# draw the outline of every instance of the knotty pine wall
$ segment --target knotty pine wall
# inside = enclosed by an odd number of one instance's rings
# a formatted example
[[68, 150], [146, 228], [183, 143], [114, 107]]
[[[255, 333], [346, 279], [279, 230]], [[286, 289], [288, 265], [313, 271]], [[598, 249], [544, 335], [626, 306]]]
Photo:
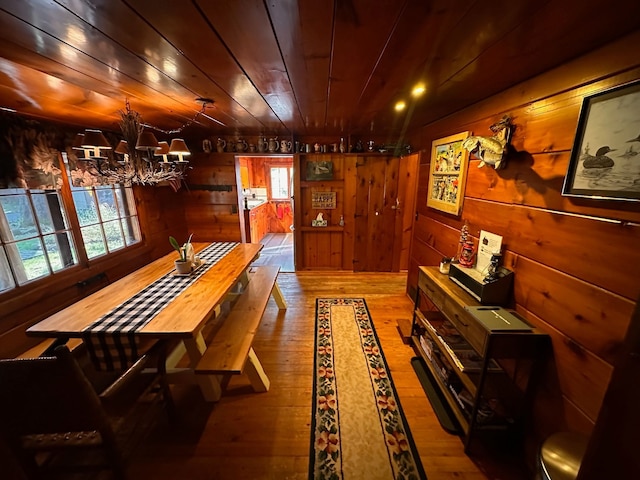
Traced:
[[[40, 281], [10, 290], [0, 295], [0, 358], [12, 358], [43, 340], [26, 336], [25, 331], [28, 327], [67, 306], [130, 273], [172, 250], [168, 240], [169, 235], [185, 236], [187, 230], [182, 199], [169, 187], [155, 187], [148, 186], [133, 188], [143, 237], [141, 244], [120, 252], [91, 261], [89, 265], [81, 264], [53, 275]], [[88, 285], [82, 286], [80, 282], [89, 281]], [[63, 195], [71, 194], [63, 191]]]
[[185, 210], [185, 215], [188, 233], [193, 235], [193, 241], [199, 242], [216, 241], [241, 241], [242, 237], [241, 228], [242, 228], [238, 210], [239, 199], [237, 185], [241, 184], [240, 179], [236, 177], [235, 158], [233, 154], [217, 153], [195, 153], [190, 159], [192, 168], [187, 174], [187, 188], [180, 191]]
[[[437, 265], [442, 256], [453, 256], [456, 252], [461, 227], [466, 219], [476, 240], [481, 229], [504, 236], [506, 266], [515, 271], [514, 308], [534, 325], [550, 335], [553, 352], [535, 402], [531, 436], [535, 445], [552, 431], [569, 430], [590, 433], [596, 420], [640, 290], [638, 271], [640, 267], [640, 203], [564, 198], [561, 191], [570, 155], [583, 96], [640, 78], [640, 31], [629, 36], [411, 133], [412, 143], [422, 149], [416, 220], [411, 251], [408, 290], [415, 291], [418, 265]], [[489, 126], [506, 114], [511, 115], [516, 126], [512, 142], [516, 152], [509, 157], [506, 169], [497, 171], [489, 167], [478, 168], [479, 161], [473, 158], [470, 164], [462, 213], [457, 218], [426, 207], [431, 144], [432, 140], [465, 131], [490, 136]]]

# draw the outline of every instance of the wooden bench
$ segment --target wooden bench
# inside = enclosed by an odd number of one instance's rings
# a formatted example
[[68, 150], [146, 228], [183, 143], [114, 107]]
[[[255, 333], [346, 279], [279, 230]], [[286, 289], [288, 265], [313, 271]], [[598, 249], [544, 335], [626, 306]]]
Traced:
[[[43, 341], [27, 350], [16, 357], [17, 358], [33, 358], [41, 356], [46, 351], [53, 345], [55, 339], [51, 338]], [[72, 338], [65, 342], [70, 351], [74, 352], [73, 351], [82, 344], [82, 339]]]
[[273, 296], [280, 310], [286, 309], [286, 303], [276, 282], [280, 266], [261, 266], [254, 268], [249, 281], [219, 328], [213, 336], [195, 369], [195, 374], [241, 374], [246, 371], [254, 391], [261, 392], [268, 391], [270, 383], [252, 347], [252, 343], [271, 295]]

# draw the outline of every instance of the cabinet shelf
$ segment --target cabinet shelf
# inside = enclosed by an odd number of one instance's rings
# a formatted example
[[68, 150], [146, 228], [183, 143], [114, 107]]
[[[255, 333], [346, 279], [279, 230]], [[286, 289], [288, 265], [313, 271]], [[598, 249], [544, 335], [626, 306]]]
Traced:
[[[525, 407], [532, 391], [534, 373], [540, 370], [536, 365], [543, 360], [542, 355], [548, 342], [548, 336], [535, 329], [519, 331], [492, 330], [482, 325], [466, 307], [479, 305], [470, 295], [439, 272], [437, 267], [420, 267], [412, 326], [412, 339], [414, 347], [423, 359], [435, 379], [439, 389], [461, 426], [464, 433], [465, 452], [469, 451], [472, 438], [476, 432], [486, 430], [507, 430], [523, 417]], [[423, 307], [421, 303], [426, 299], [429, 304]], [[517, 371], [518, 381], [514, 378]]]

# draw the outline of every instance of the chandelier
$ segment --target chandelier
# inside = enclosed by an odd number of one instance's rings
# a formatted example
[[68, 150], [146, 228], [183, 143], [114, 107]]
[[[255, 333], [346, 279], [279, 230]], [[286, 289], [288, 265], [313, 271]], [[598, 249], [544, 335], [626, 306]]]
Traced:
[[[170, 143], [163, 141], [159, 142], [153, 133], [144, 127], [158, 129], [143, 123], [139, 113], [131, 109], [127, 99], [125, 110], [120, 111], [120, 128], [124, 138], [113, 150], [115, 161], [102, 154], [102, 150], [111, 150], [112, 147], [100, 130], [87, 129], [82, 133], [77, 134], [73, 148], [84, 151], [84, 158], [78, 158], [79, 161], [91, 163], [99, 175], [109, 183], [117, 183], [129, 186], [133, 184], [152, 185], [168, 181], [174, 188], [179, 185], [184, 178], [189, 167], [189, 161], [183, 158], [191, 153], [182, 138], [173, 138]], [[204, 110], [207, 104], [214, 101], [206, 99], [197, 99], [203, 102], [202, 108], [192, 120], [179, 129], [163, 133], [177, 133], [192, 123]]]

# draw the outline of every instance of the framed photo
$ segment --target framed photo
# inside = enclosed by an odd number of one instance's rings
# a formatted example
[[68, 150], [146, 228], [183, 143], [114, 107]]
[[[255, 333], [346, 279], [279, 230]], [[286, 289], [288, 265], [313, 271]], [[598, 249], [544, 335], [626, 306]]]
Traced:
[[307, 164], [306, 181], [333, 180], [333, 162], [329, 161], [308, 161]]
[[578, 122], [578, 126], [562, 191], [563, 195], [568, 196], [601, 199], [640, 201], [640, 81], [636, 81], [584, 98]]
[[462, 142], [469, 136], [471, 132], [464, 132], [433, 141], [432, 147], [427, 202], [427, 206], [458, 216], [461, 212], [469, 158], [469, 152], [462, 147]]

